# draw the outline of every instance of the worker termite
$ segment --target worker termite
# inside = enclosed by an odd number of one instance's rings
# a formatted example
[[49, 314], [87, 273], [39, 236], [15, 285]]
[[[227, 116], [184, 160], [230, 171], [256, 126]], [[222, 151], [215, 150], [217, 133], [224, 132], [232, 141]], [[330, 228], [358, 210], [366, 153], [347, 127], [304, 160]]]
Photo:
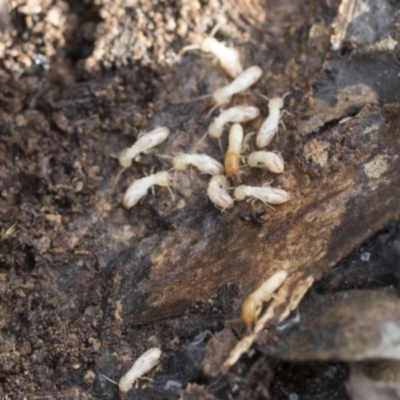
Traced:
[[208, 129], [208, 133], [209, 137], [214, 139], [218, 138], [222, 135], [224, 126], [225, 124], [230, 122], [235, 123], [243, 123], [254, 119], [258, 117], [260, 113], [259, 109], [257, 107], [249, 106], [237, 106], [228, 109], [224, 111], [217, 117], [213, 121], [210, 125]]
[[258, 132], [256, 139], [256, 144], [258, 148], [263, 148], [267, 146], [273, 139], [278, 130], [278, 127], [282, 113], [281, 114], [281, 110], [284, 104], [284, 98], [290, 93], [286, 93], [282, 98], [278, 97], [273, 98], [269, 100], [268, 104], [269, 114], [261, 126]]
[[218, 89], [214, 92], [212, 98], [215, 105], [218, 106], [228, 103], [231, 99], [233, 95], [241, 92], [247, 89], [257, 82], [257, 80], [261, 77], [262, 73], [262, 69], [257, 66], [253, 66], [243, 71], [240, 75], [239, 75], [228, 85]]
[[163, 142], [169, 136], [170, 132], [169, 128], [165, 127], [160, 127], [155, 129], [140, 136], [136, 142], [130, 147], [123, 150], [119, 156], [119, 163], [121, 167], [126, 168], [130, 167], [132, 164], [132, 160], [136, 158], [140, 153], [145, 153], [149, 150]]
[[230, 195], [228, 194], [227, 189], [228, 186], [226, 177], [222, 175], [214, 175], [211, 179], [208, 186], [207, 192], [208, 196], [215, 206], [224, 210], [228, 208], [232, 208], [234, 202]]
[[9, 9], [8, 2], [7, 0], [0, 0], [0, 31], [3, 35], [9, 33], [11, 29], [11, 21]]
[[140, 200], [143, 197], [147, 194], [148, 189], [152, 187], [153, 185], [166, 186], [170, 192], [172, 199], [174, 197], [169, 187], [172, 181], [171, 177], [169, 173], [165, 171], [162, 171], [140, 179], [133, 182], [128, 188], [124, 196], [123, 202], [123, 206], [128, 209], [136, 205]]
[[261, 201], [265, 204], [281, 204], [286, 202], [290, 200], [290, 195], [284, 190], [276, 188], [273, 188], [269, 186], [257, 187], [248, 186], [244, 185], [241, 185], [235, 188], [234, 195], [236, 200], [242, 200], [246, 197], [252, 197]]
[[274, 173], [282, 173], [284, 170], [284, 162], [282, 156], [278, 153], [274, 152], [262, 151], [256, 151], [258, 152], [253, 152], [248, 156], [247, 161], [248, 165], [253, 168], [259, 166], [260, 164], [265, 166], [268, 170]]
[[196, 167], [199, 171], [211, 175], [219, 175], [224, 173], [224, 169], [223, 165], [213, 158], [205, 154], [186, 154], [182, 153], [177, 155], [173, 159], [173, 168], [178, 171], [184, 170], [187, 166], [192, 165]]
[[287, 277], [287, 272], [283, 271], [279, 271], [266, 281], [256, 290], [247, 297], [242, 306], [241, 315], [241, 319], [248, 327], [250, 329], [256, 321], [261, 312], [263, 303], [270, 301], [273, 296], [275, 291], [283, 284]]
[[226, 174], [228, 178], [237, 178], [239, 174], [240, 160], [240, 155], [242, 147], [243, 139], [244, 135], [242, 126], [239, 124], [233, 124], [230, 129], [229, 134], [229, 140], [228, 149], [226, 153], [224, 162], [225, 166]]
[[136, 381], [144, 375], [151, 371], [157, 364], [161, 356], [161, 350], [158, 348], [152, 348], [146, 352], [136, 360], [131, 369], [123, 376], [121, 378], [118, 385], [120, 392], [125, 393], [129, 391], [133, 386]]
[[222, 67], [232, 78], [236, 78], [243, 70], [240, 60], [239, 54], [236, 49], [228, 47], [214, 38], [212, 35], [206, 38], [198, 45], [196, 44], [184, 47], [183, 52], [194, 49], [199, 49], [204, 52], [213, 54], [219, 61]]

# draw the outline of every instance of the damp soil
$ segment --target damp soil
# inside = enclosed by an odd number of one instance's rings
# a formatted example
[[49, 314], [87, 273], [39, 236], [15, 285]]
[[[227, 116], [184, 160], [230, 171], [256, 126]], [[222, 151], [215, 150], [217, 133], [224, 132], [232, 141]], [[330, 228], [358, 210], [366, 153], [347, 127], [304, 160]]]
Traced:
[[[349, 26], [349, 34], [340, 53], [330, 51], [330, 28], [340, 1], [156, 1], [144, 0], [32, 1], [12, 0], [12, 32], [0, 46], [0, 393], [1, 399], [300, 399], [346, 399], [351, 360], [339, 358], [336, 346], [325, 359], [311, 350], [297, 353], [290, 335], [303, 321], [295, 322], [288, 331], [271, 328], [227, 374], [211, 376], [203, 372], [205, 354], [210, 359], [210, 339], [222, 334], [211, 358], [226, 354], [247, 331], [238, 319], [243, 300], [266, 278], [281, 268], [317, 280], [302, 303], [305, 326], [313, 328], [312, 310], [326, 311], [340, 292], [392, 290], [384, 301], [394, 301], [400, 289], [400, 234], [397, 222], [400, 198], [398, 143], [400, 67], [395, 49], [383, 41], [390, 34], [394, 41], [400, 38], [397, 2], [386, 2], [378, 11], [372, 6]], [[215, 37], [239, 49], [244, 66], [259, 65], [265, 73], [254, 89], [234, 98], [233, 104], [256, 104], [266, 117], [267, 102], [260, 94], [272, 97], [290, 93], [286, 100], [287, 116], [273, 147], [285, 158], [286, 173], [276, 177], [266, 171], [244, 169], [240, 179], [257, 187], [267, 182], [291, 192], [292, 200], [286, 205], [269, 208], [260, 203], [242, 202], [223, 214], [206, 197], [208, 178], [194, 170], [176, 174], [173, 199], [166, 188], [158, 188], [130, 211], [122, 207], [123, 194], [132, 181], [152, 172], [172, 167], [170, 157], [180, 152], [205, 152], [223, 161], [219, 144], [200, 140], [208, 127], [209, 94], [228, 80], [216, 60], [197, 51], [181, 55], [180, 50], [186, 45], [199, 42], [219, 22], [225, 22]], [[157, 126], [170, 126], [172, 136], [152, 153], [143, 156], [130, 168], [121, 172], [116, 155], [134, 142], [141, 132]], [[152, 373], [153, 383], [141, 381], [139, 387], [122, 395], [115, 384], [138, 356], [153, 346], [163, 350], [160, 366]], [[316, 344], [331, 325], [319, 321], [320, 337], [309, 335]], [[248, 132], [258, 129], [261, 119], [245, 125]]]

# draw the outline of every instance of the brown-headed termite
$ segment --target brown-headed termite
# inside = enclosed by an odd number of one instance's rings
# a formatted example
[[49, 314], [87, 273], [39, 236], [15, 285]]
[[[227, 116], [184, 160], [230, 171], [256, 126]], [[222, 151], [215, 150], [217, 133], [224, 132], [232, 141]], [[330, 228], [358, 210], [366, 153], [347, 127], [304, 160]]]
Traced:
[[227, 191], [228, 186], [226, 177], [223, 175], [214, 175], [211, 179], [208, 186], [207, 192], [208, 196], [215, 206], [224, 210], [228, 208], [232, 208], [234, 203], [233, 199], [231, 197]]
[[271, 204], [282, 204], [290, 200], [290, 196], [289, 193], [282, 189], [274, 188], [267, 186], [257, 187], [242, 185], [235, 188], [234, 195], [236, 200], [243, 200], [247, 197], [252, 197], [253, 199], [257, 199], [261, 201], [266, 205]]
[[165, 127], [160, 127], [151, 131], [139, 136], [138, 140], [130, 147], [123, 150], [119, 156], [119, 163], [121, 167], [126, 168], [130, 167], [132, 164], [132, 160], [136, 158], [140, 153], [145, 153], [161, 143], [166, 140], [170, 133], [169, 128]]
[[257, 66], [253, 66], [243, 71], [243, 72], [239, 75], [229, 84], [223, 87], [216, 90], [213, 94], [212, 98], [213, 102], [216, 106], [220, 106], [229, 102], [233, 95], [244, 91], [250, 87], [257, 82], [260, 78], [262, 74], [262, 69]]
[[278, 153], [274, 152], [262, 151], [252, 152], [248, 157], [247, 160], [248, 165], [253, 168], [255, 167], [264, 166], [270, 171], [274, 173], [282, 173], [284, 170], [284, 162], [282, 156]]
[[219, 175], [224, 173], [224, 169], [223, 165], [216, 160], [210, 156], [205, 154], [188, 154], [182, 153], [176, 155], [173, 159], [173, 170], [181, 171], [187, 168], [187, 166], [192, 165], [196, 167], [200, 172], [205, 173], [211, 175]]
[[282, 270], [276, 273], [270, 278], [266, 281], [256, 290], [249, 295], [244, 302], [242, 306], [241, 314], [241, 318], [242, 322], [246, 324], [250, 330], [252, 326], [253, 326], [261, 312], [263, 303], [270, 301], [277, 289], [282, 286], [287, 277], [287, 272]]
[[254, 119], [258, 117], [260, 113], [259, 108], [252, 106], [244, 106], [243, 105], [239, 106], [233, 107], [221, 112], [221, 114], [213, 120], [208, 129], [208, 134], [210, 138], [217, 139], [222, 135], [223, 131], [224, 125], [228, 123], [243, 123]]
[[242, 147], [243, 139], [244, 135], [242, 126], [239, 124], [233, 124], [230, 129], [229, 134], [228, 150], [227, 150], [224, 161], [226, 174], [228, 178], [237, 178], [239, 174], [240, 162], [240, 155]]
[[290, 93], [286, 93], [283, 97], [276, 97], [269, 100], [268, 104], [269, 114], [261, 126], [258, 132], [256, 139], [256, 144], [258, 148], [263, 148], [270, 144], [276, 134], [278, 130], [278, 126], [282, 115], [281, 110], [284, 105], [284, 98]]
[[170, 192], [172, 199], [174, 197], [169, 187], [172, 183], [172, 179], [169, 173], [165, 171], [161, 171], [146, 177], [137, 180], [132, 183], [128, 188], [124, 196], [123, 202], [123, 206], [128, 209], [134, 206], [139, 202], [141, 198], [145, 196], [150, 188], [155, 185], [163, 186], [167, 187]]
[[152, 348], [146, 352], [137, 359], [132, 367], [126, 374], [122, 376], [119, 382], [119, 388], [120, 392], [125, 393], [129, 391], [133, 386], [136, 381], [144, 375], [151, 371], [157, 364], [161, 356], [161, 350], [158, 348]]

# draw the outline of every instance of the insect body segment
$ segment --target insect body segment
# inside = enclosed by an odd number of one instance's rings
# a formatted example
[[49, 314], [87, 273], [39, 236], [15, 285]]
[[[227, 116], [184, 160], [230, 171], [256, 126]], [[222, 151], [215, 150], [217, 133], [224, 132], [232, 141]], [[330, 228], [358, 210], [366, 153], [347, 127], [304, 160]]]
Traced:
[[223, 165], [213, 158], [205, 154], [186, 154], [182, 153], [175, 156], [173, 160], [173, 165], [176, 170], [180, 171], [186, 169], [187, 165], [192, 165], [196, 167], [200, 171], [207, 174], [212, 175], [218, 175], [224, 173], [224, 169]]
[[169, 128], [165, 127], [159, 127], [139, 137], [137, 141], [130, 147], [122, 151], [119, 157], [119, 162], [121, 167], [126, 168], [130, 167], [132, 164], [132, 160], [137, 157], [140, 153], [144, 153], [166, 140], [170, 133]]
[[171, 177], [169, 173], [165, 171], [162, 171], [140, 179], [133, 182], [128, 188], [124, 196], [123, 202], [123, 206], [128, 209], [136, 205], [140, 200], [143, 197], [147, 194], [149, 188], [155, 185], [164, 186], [169, 187], [172, 181]]
[[282, 204], [290, 200], [290, 195], [284, 190], [276, 188], [273, 188], [269, 186], [257, 187], [248, 186], [244, 185], [240, 185], [235, 189], [234, 193], [235, 199], [239, 200], [243, 200], [247, 197], [252, 197], [261, 201], [266, 204]]
[[228, 186], [226, 177], [222, 175], [216, 175], [211, 178], [208, 186], [207, 193], [209, 198], [215, 205], [223, 210], [233, 207], [234, 202], [230, 195], [228, 194], [227, 189]]
[[253, 152], [248, 156], [247, 161], [248, 165], [253, 168], [261, 165], [266, 167], [270, 171], [274, 173], [282, 173], [284, 170], [284, 162], [282, 157], [279, 153], [264, 151], [256, 151], [258, 152]]
[[236, 106], [238, 107], [233, 107], [221, 112], [221, 114], [213, 120], [208, 129], [208, 133], [209, 137], [214, 139], [218, 138], [222, 135], [224, 126], [225, 124], [230, 122], [237, 123], [243, 123], [254, 119], [258, 117], [260, 113], [259, 109], [257, 107], [249, 106]]
[[263, 303], [270, 301], [273, 296], [275, 291], [283, 284], [287, 277], [287, 272], [283, 271], [279, 271], [266, 281], [256, 290], [247, 297], [242, 306], [241, 316], [241, 320], [250, 328], [256, 321], [262, 309]]
[[133, 386], [136, 381], [144, 375], [151, 371], [157, 364], [161, 356], [161, 350], [158, 348], [152, 348], [146, 352], [136, 360], [134, 364], [130, 370], [123, 376], [121, 378], [118, 385], [121, 392], [124, 393], [128, 392]]
[[244, 135], [242, 126], [239, 124], [233, 124], [230, 129], [229, 136], [229, 144], [227, 152], [224, 159], [226, 174], [228, 178], [231, 178], [239, 176], [240, 158], [240, 154], [242, 146], [243, 140]]
[[269, 100], [268, 106], [269, 110], [269, 114], [268, 116], [261, 126], [257, 135], [256, 144], [258, 148], [263, 148], [270, 144], [278, 130], [278, 126], [280, 121], [281, 114], [281, 110], [284, 104], [283, 99], [284, 98], [276, 97]]
[[253, 66], [245, 70], [239, 75], [228, 85], [218, 89], [214, 92], [213, 97], [213, 102], [217, 105], [222, 105], [228, 103], [231, 99], [233, 95], [241, 92], [247, 89], [257, 82], [261, 76], [262, 72], [261, 68], [257, 66]]

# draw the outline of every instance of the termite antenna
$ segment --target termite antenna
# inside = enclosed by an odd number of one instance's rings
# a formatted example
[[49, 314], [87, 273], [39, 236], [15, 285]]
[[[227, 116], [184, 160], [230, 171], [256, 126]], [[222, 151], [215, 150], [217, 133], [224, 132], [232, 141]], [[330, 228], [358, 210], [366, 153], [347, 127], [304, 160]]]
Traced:
[[216, 105], [210, 109], [210, 111], [208, 112], [206, 116], [206, 120], [208, 120], [213, 112], [221, 105], [218, 104]]
[[195, 50], [200, 48], [200, 45], [198, 44], [191, 44], [193, 45], [189, 45], [182, 48], [181, 53], [182, 54], [183, 54], [188, 51]]
[[260, 93], [257, 93], [258, 96], [268, 101], [271, 99], [269, 97], [264, 95]]
[[159, 158], [170, 159], [174, 158], [173, 157], [169, 155], [166, 155], [154, 153], [155, 156]]
[[221, 21], [217, 23], [211, 31], [209, 37], [214, 37], [219, 30], [224, 24], [224, 23], [225, 22]]
[[282, 96], [282, 100], [283, 100], [292, 93], [290, 92], [291, 91], [287, 92]]
[[[171, 198], [174, 202], [175, 201], [175, 197], [172, 190], [168, 184], [167, 187], [167, 188], [171, 196]], [[174, 177], [175, 179], [175, 176]]]
[[110, 378], [109, 378], [103, 374], [101, 374], [102, 377], [108, 381], [118, 386], [118, 383]]

